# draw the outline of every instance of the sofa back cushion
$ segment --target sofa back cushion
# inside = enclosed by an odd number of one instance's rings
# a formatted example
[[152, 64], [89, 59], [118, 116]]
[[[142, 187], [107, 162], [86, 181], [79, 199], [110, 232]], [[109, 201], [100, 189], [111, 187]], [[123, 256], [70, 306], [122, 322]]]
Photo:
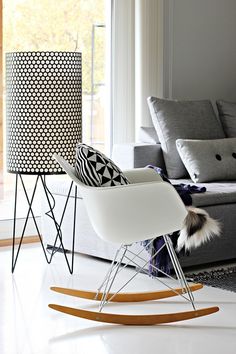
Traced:
[[153, 126], [151, 127], [140, 127], [139, 134], [139, 141], [142, 142], [152, 144], [156, 144], [160, 143], [156, 130]]
[[120, 169], [112, 160], [107, 157], [102, 153], [92, 147], [85, 144], [78, 144], [76, 150], [76, 157], [75, 170], [79, 179], [86, 185], [98, 187], [103, 186], [113, 186], [120, 185], [129, 184], [129, 181]]
[[229, 102], [221, 100], [217, 100], [216, 103], [219, 114], [220, 119], [223, 127], [223, 129], [227, 137], [231, 138], [236, 137], [236, 103]]
[[188, 175], [187, 171], [178, 153], [176, 146], [176, 139], [217, 139], [224, 138], [225, 136], [223, 129], [219, 120], [215, 114], [211, 102], [207, 100], [193, 101], [185, 101], [169, 100], [152, 97], [148, 97], [148, 103], [153, 123], [161, 143], [164, 158], [169, 179], [170, 178], [182, 178]]

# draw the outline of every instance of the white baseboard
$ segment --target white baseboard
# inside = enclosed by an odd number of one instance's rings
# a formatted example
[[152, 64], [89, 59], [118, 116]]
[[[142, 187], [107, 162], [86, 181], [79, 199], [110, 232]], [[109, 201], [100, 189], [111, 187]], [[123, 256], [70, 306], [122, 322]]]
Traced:
[[[0, 223], [0, 240], [11, 238], [12, 238], [13, 230], [13, 222], [12, 218], [7, 220], [1, 220]], [[25, 232], [25, 236], [28, 236], [37, 235], [37, 231], [35, 227], [34, 222], [32, 218], [29, 218]], [[25, 221], [25, 218], [19, 218], [21, 219], [17, 219], [16, 226], [16, 237], [21, 237], [21, 236]], [[41, 217], [36, 217], [37, 225], [38, 223], [39, 231], [41, 228]]]

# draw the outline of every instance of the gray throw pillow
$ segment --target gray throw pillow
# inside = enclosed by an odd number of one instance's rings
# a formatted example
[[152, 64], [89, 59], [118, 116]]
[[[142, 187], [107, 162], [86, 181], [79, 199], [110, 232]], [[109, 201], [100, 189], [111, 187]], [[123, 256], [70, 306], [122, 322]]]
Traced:
[[181, 160], [176, 148], [176, 140], [180, 138], [185, 139], [219, 139], [225, 137], [221, 124], [214, 112], [211, 102], [207, 100], [193, 101], [182, 101], [161, 99], [153, 97], [148, 97], [148, 103], [152, 118], [153, 123], [161, 143], [164, 158], [169, 179], [170, 178], [181, 178], [187, 176], [187, 172]]
[[236, 103], [228, 102], [222, 100], [218, 100], [216, 103], [218, 110], [220, 119], [225, 133], [227, 137], [232, 138], [232, 137], [236, 137]]
[[180, 156], [184, 164], [190, 175], [191, 179], [195, 182], [206, 182], [224, 180], [236, 180], [236, 138], [225, 138], [227, 139], [205, 140], [197, 140], [179, 139], [175, 142]]

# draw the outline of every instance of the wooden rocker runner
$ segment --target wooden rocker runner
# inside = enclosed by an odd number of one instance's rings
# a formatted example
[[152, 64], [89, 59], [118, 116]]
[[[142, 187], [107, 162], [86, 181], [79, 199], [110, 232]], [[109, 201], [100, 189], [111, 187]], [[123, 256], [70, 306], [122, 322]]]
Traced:
[[[186, 320], [208, 315], [218, 311], [219, 307], [212, 307], [189, 311], [173, 313], [163, 314], [139, 315], [129, 315], [105, 313], [73, 308], [54, 304], [50, 304], [49, 307], [60, 312], [90, 320], [115, 324], [134, 325], [150, 325], [175, 322]], [[131, 302], [146, 301], [162, 299], [178, 295], [177, 293], [182, 294], [182, 288], [176, 288], [175, 291], [171, 290], [166, 290], [153, 292], [133, 293], [120, 293], [116, 294], [112, 293], [107, 294], [107, 301], [112, 297], [111, 301], [116, 302]], [[96, 300], [101, 301], [103, 293], [99, 292], [98, 293], [90, 291], [79, 290], [56, 287], [51, 287], [51, 290], [63, 294], [77, 297], [92, 300]], [[189, 287], [192, 292], [203, 288], [202, 284], [194, 284], [189, 286]]]
[[[76, 177], [73, 167], [59, 156], [55, 155], [56, 160], [77, 185], [83, 198], [91, 222], [97, 234], [104, 240], [118, 243], [119, 247], [108, 271], [97, 292], [56, 287], [50, 287], [53, 291], [63, 294], [86, 299], [100, 301], [98, 311], [93, 311], [68, 307], [55, 304], [48, 304], [51, 309], [71, 315], [90, 320], [108, 323], [131, 325], [150, 325], [182, 321], [212, 314], [220, 310], [217, 306], [205, 308], [196, 309], [192, 292], [203, 288], [202, 284], [188, 284], [168, 234], [180, 229], [187, 214], [186, 209], [178, 194], [172, 186], [164, 181], [151, 169], [138, 169], [124, 172], [131, 184], [112, 187], [91, 187], [84, 184]], [[152, 244], [155, 238], [164, 235], [164, 245], [150, 257], [154, 259], [161, 250], [166, 247], [179, 283], [181, 287], [173, 288], [161, 278], [154, 277], [154, 279], [166, 285], [167, 289], [158, 291], [135, 293], [125, 293], [121, 292], [129, 282], [135, 278], [139, 273], [148, 273], [147, 268], [148, 262], [142, 256], [142, 251], [136, 254], [128, 248], [133, 243], [150, 239], [148, 246]], [[179, 295], [193, 306], [191, 311], [162, 314], [132, 315], [108, 313], [102, 312], [107, 302], [130, 302], [149, 301], [167, 298]], [[134, 274], [115, 292], [110, 292], [118, 274], [129, 265], [135, 265]], [[152, 265], [150, 266], [166, 275], [172, 282], [177, 280]], [[157, 203], [158, 199], [162, 202]]]
[[49, 307], [60, 312], [86, 319], [101, 322], [117, 324], [130, 325], [151, 325], [169, 323], [182, 321], [204, 316], [211, 314], [218, 311], [220, 309], [217, 307], [213, 307], [196, 310], [181, 312], [165, 314], [138, 315], [115, 314], [98, 312], [80, 309], [72, 308], [60, 305], [50, 304]]

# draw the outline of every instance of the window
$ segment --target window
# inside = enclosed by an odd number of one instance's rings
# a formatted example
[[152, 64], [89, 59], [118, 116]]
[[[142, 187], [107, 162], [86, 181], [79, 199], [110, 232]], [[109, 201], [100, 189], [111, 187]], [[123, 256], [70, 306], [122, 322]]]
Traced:
[[[3, 59], [6, 52], [19, 51], [77, 51], [82, 52], [82, 76], [83, 98], [83, 141], [103, 151], [108, 143], [109, 134], [105, 130], [105, 77], [106, 27], [106, 0], [7, 0], [3, 0]], [[4, 170], [0, 194], [0, 206], [1, 210], [6, 210], [5, 206], [9, 204], [13, 197], [14, 176], [7, 174]], [[6, 218], [6, 214], [9, 216], [13, 211], [8, 209], [5, 213], [1, 213], [0, 220]], [[0, 125], [1, 133], [0, 137], [4, 137], [4, 124]], [[19, 218], [23, 215], [23, 208]], [[5, 152], [3, 143], [3, 154]]]

